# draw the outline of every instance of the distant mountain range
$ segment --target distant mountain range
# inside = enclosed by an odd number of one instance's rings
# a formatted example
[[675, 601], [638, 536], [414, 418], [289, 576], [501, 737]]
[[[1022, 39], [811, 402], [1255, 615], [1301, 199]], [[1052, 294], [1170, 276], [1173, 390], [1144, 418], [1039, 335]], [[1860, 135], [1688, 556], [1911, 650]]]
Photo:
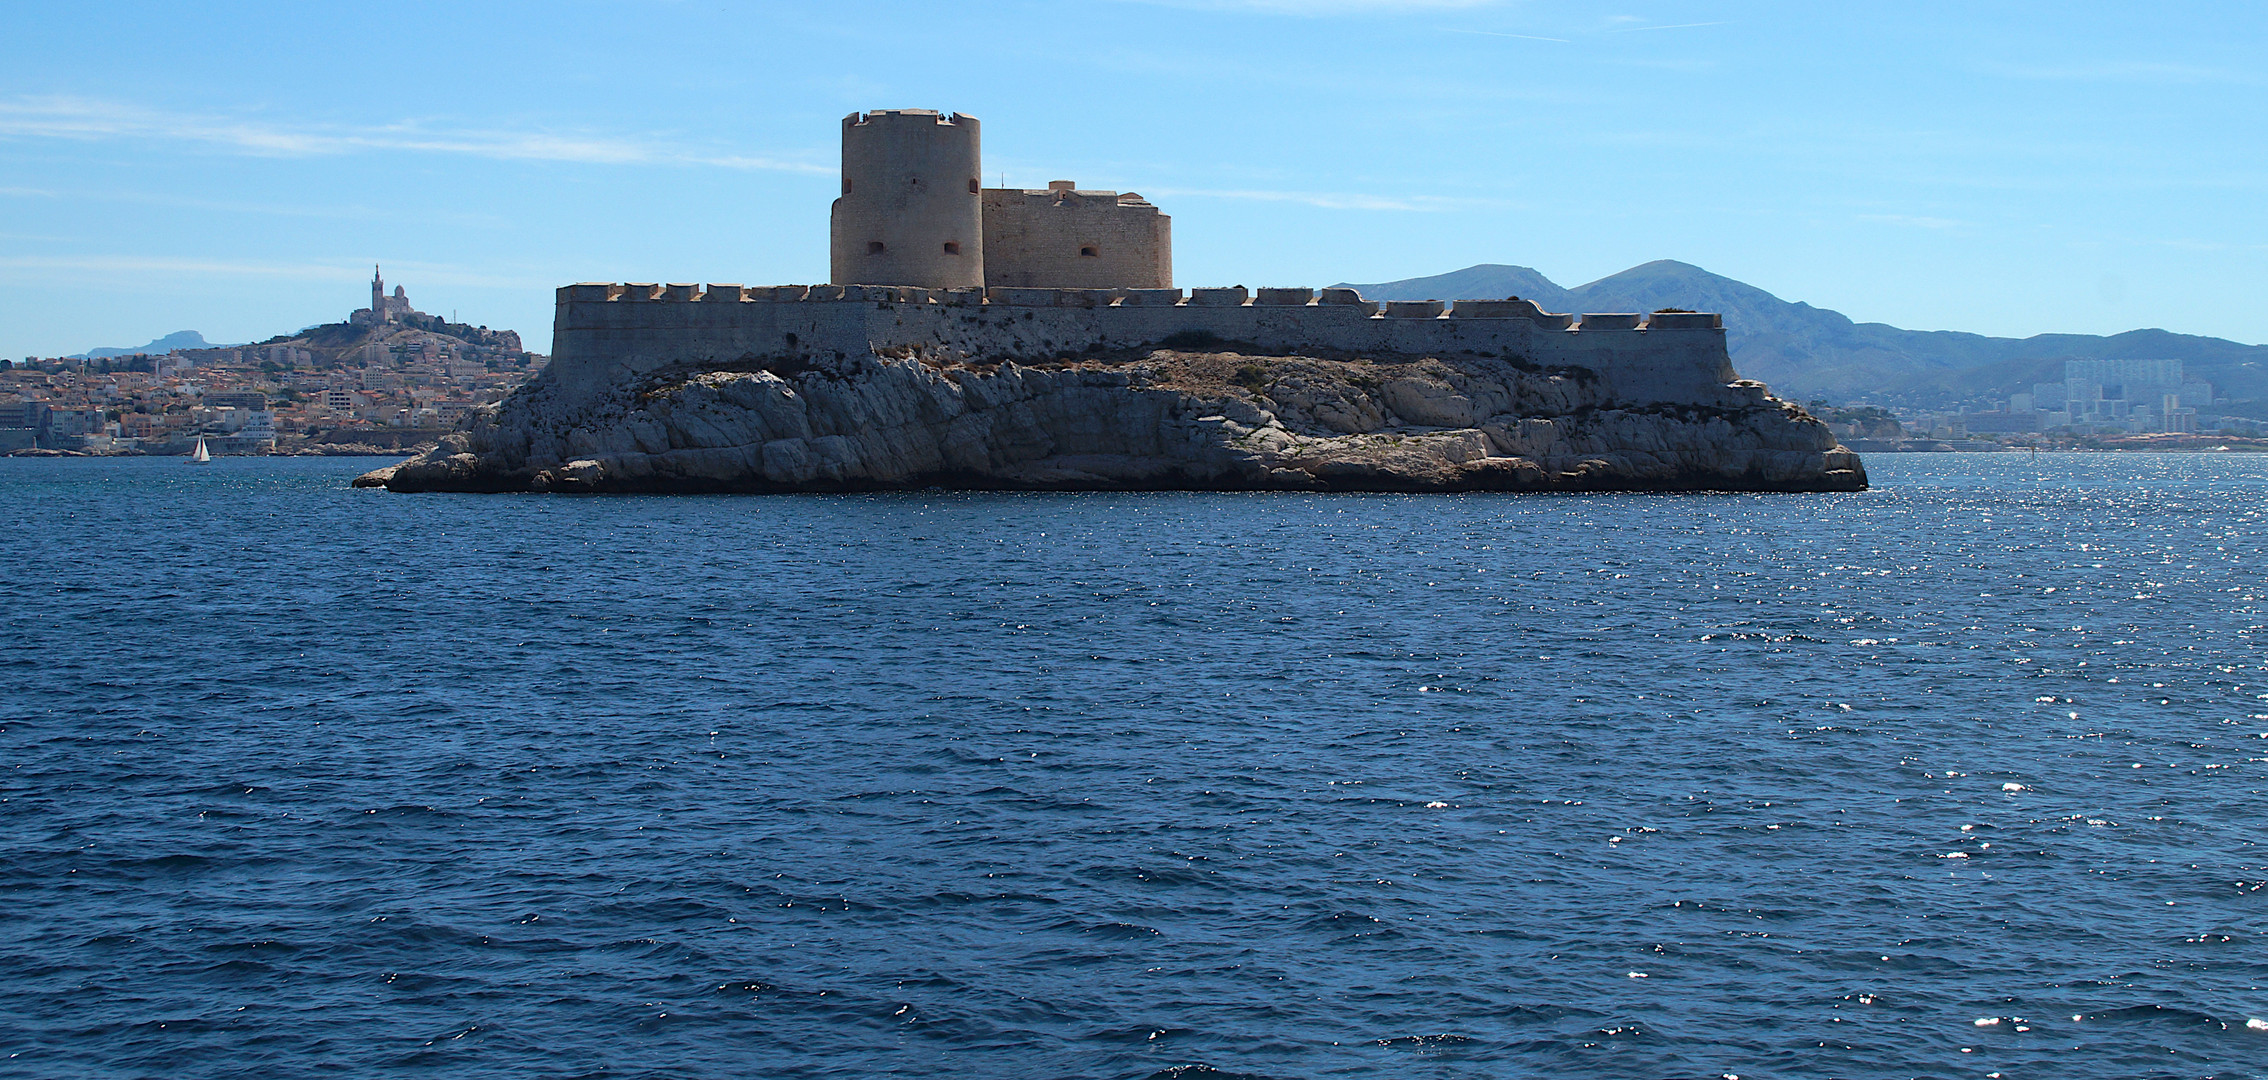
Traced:
[[[1948, 331], [1913, 331], [1878, 323], [1857, 323], [1839, 312], [1781, 299], [1762, 289], [1685, 263], [1661, 259], [1573, 288], [1561, 287], [1532, 268], [1487, 263], [1440, 275], [1369, 284], [1340, 283], [1373, 300], [1492, 299], [1517, 296], [1536, 301], [1547, 310], [1569, 312], [1650, 312], [1665, 307], [1723, 313], [1732, 359], [1741, 375], [1765, 382], [1788, 400], [1824, 398], [1839, 404], [1866, 402], [1924, 408], [1983, 402], [2029, 391], [2038, 382], [2060, 382], [2065, 359], [2181, 359], [2189, 377], [2212, 382], [2218, 395], [2255, 404], [2231, 410], [2256, 415], [2268, 408], [2268, 347], [2148, 328], [2112, 335], [2045, 334], [2019, 340]], [[95, 348], [74, 359], [102, 359], [134, 354], [221, 347], [186, 329], [134, 348]]]
[[135, 354], [152, 354], [161, 355], [174, 350], [203, 349], [229, 347], [206, 342], [198, 331], [185, 330], [172, 333], [139, 347], [125, 348], [104, 347], [91, 349], [84, 353], [71, 356], [65, 359], [106, 359]]
[[1487, 263], [1436, 276], [1351, 286], [1370, 300], [1491, 299], [1520, 296], [1559, 312], [1649, 312], [1670, 307], [1722, 313], [1734, 365], [1743, 376], [1766, 382], [1784, 399], [1826, 398], [1839, 404], [1860, 401], [1928, 408], [1980, 402], [2029, 391], [2035, 383], [2063, 381], [2063, 359], [2180, 358], [2189, 377], [2212, 382], [2218, 394], [2234, 400], [2268, 399], [2268, 347], [2146, 328], [2110, 336], [2047, 334], [2019, 340], [1947, 331], [1912, 331], [1878, 323], [1857, 323], [1836, 311], [1783, 300], [1762, 289], [1680, 262], [1665, 260], [1647, 263], [1575, 288], [1562, 288], [1531, 268]]

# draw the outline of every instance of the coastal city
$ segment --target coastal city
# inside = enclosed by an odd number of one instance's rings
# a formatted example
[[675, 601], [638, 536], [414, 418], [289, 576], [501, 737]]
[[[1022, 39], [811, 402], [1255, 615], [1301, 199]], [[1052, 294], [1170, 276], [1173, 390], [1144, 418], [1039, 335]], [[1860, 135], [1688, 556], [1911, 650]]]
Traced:
[[389, 291], [374, 268], [370, 306], [356, 310], [342, 322], [318, 325], [261, 343], [61, 358], [28, 357], [0, 372], [0, 452], [22, 455], [187, 455], [202, 441], [211, 454], [403, 454], [433, 442], [476, 407], [497, 403], [541, 369], [545, 357], [525, 351], [517, 332], [457, 323], [414, 309], [400, 285]]
[[1807, 405], [1848, 445], [1861, 452], [1934, 451], [1986, 451], [2035, 446], [2044, 449], [2257, 449], [2263, 433], [2263, 420], [2230, 411], [2254, 405], [2217, 397], [2212, 384], [2187, 375], [2181, 359], [2068, 359], [2061, 362], [2063, 380], [2034, 384], [2028, 391], [1949, 408], [1894, 410], [1873, 405], [1839, 406], [1816, 400]]

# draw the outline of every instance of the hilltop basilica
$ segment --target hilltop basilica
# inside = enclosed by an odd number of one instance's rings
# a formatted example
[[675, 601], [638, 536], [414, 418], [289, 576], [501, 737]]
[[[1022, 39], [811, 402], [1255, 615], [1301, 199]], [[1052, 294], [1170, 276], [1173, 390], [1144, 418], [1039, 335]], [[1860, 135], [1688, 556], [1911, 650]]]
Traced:
[[411, 307], [403, 288], [397, 284], [391, 296], [386, 295], [384, 282], [378, 267], [374, 265], [374, 275], [371, 285], [371, 303], [369, 308], [355, 310], [350, 316], [349, 323], [358, 326], [404, 322], [409, 317], [423, 314]]

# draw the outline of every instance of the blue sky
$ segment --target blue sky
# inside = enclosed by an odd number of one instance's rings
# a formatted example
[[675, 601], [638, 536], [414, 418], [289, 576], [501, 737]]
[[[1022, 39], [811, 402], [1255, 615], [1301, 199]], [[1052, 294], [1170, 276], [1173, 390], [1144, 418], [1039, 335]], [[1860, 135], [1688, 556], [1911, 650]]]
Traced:
[[988, 182], [1037, 187], [1051, 178], [1144, 193], [1174, 217], [1177, 284], [1281, 285], [1387, 280], [1494, 262], [1528, 265], [1569, 286], [1656, 258], [1676, 258], [1867, 321], [2008, 335], [2159, 327], [2262, 343], [2268, 274], [2268, 4], [1589, 2], [1538, 0], [1066, 0], [967, 4], [605, 2], [184, 5], [92, 2], [14, 6], [0, 40], [0, 356], [53, 355], [196, 328], [214, 340], [245, 341], [340, 317], [362, 302], [372, 261], [422, 309], [518, 330], [546, 348], [553, 286], [580, 280], [823, 281], [838, 118], [859, 108], [918, 107], [963, 111], [983, 120]]

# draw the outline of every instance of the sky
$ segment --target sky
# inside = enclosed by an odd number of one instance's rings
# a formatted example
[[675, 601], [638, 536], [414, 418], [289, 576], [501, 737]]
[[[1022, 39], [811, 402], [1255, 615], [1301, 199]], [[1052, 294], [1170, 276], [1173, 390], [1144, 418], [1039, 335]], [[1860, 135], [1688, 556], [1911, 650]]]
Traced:
[[374, 262], [423, 310], [520, 333], [547, 350], [553, 288], [576, 281], [823, 282], [841, 116], [876, 107], [957, 110], [982, 120], [987, 183], [1037, 188], [1054, 179], [1143, 194], [1173, 217], [1176, 285], [1318, 285], [1438, 274], [1482, 262], [1528, 265], [1569, 287], [1654, 259], [1676, 259], [1866, 321], [2014, 336], [2154, 327], [2263, 343], [2268, 312], [2268, 3], [1843, 3], [1683, 0], [1072, 0], [956, 4], [609, 1], [199, 4], [82, 2], [11, 7], [0, 42], [0, 357], [53, 356], [195, 329], [217, 343], [267, 339], [363, 307]]

